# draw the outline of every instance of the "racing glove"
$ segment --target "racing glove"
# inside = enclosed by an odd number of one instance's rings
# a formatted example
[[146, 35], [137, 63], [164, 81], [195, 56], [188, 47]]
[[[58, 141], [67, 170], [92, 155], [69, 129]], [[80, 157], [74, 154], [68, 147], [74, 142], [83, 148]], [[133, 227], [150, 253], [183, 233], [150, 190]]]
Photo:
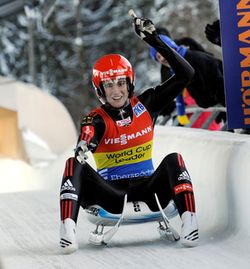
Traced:
[[205, 28], [205, 34], [207, 39], [212, 43], [216, 45], [221, 46], [220, 23], [220, 22], [218, 19], [211, 24], [207, 24]]
[[143, 40], [150, 44], [152, 40], [153, 38], [154, 40], [157, 36], [156, 28], [151, 20], [142, 18], [135, 17], [134, 20], [134, 28], [137, 35]]
[[84, 164], [88, 158], [87, 154], [85, 153], [89, 151], [87, 144], [88, 143], [84, 140], [81, 140], [77, 145], [75, 151], [75, 157], [79, 163]]

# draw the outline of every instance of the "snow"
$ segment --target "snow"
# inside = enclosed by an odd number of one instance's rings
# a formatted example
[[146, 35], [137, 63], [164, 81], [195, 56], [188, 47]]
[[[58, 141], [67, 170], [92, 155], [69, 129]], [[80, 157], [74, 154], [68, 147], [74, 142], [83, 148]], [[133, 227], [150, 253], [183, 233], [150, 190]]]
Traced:
[[[0, 225], [1, 239], [0, 243], [2, 268], [16, 269], [29, 268], [35, 269], [42, 268], [50, 269], [55, 268], [59, 269], [68, 268], [76, 269], [91, 268], [176, 268], [231, 269], [235, 268], [248, 269], [250, 262], [250, 242], [249, 237], [239, 229], [231, 227], [219, 227], [215, 229], [209, 230], [210, 224], [201, 220], [202, 226], [200, 230], [200, 245], [195, 248], [184, 248], [178, 243], [172, 243], [159, 238], [157, 230], [157, 223], [153, 223], [125, 226], [121, 227], [108, 246], [93, 246], [88, 243], [89, 232], [95, 227], [87, 221], [85, 212], [80, 211], [78, 223], [77, 234], [79, 245], [79, 250], [71, 255], [62, 255], [58, 246], [59, 238], [59, 191], [65, 159], [73, 154], [73, 146], [45, 167], [33, 167], [21, 161], [2, 158], [0, 162], [0, 178], [1, 182], [0, 205], [1, 218]], [[177, 216], [171, 223], [179, 230], [181, 225]], [[208, 220], [213, 218], [212, 213], [208, 211]], [[198, 195], [206, 197], [205, 192]], [[159, 146], [156, 142], [156, 150], [159, 150]], [[50, 150], [47, 156], [50, 160]], [[237, 221], [244, 221], [244, 217]], [[90, 157], [90, 162], [94, 161]], [[227, 219], [223, 220], [226, 224]]]
[[[75, 144], [69, 145], [69, 141], [76, 139], [73, 129], [66, 139], [62, 139], [59, 150], [53, 146], [54, 136], [43, 136], [44, 131], [33, 126], [34, 122], [25, 118], [32, 113], [24, 113], [27, 107], [20, 105], [18, 112], [26, 126], [22, 131], [25, 147], [30, 161], [30, 165], [20, 160], [11, 159], [0, 155], [0, 210], [1, 214], [0, 229], [1, 238], [0, 243], [0, 268], [7, 269], [48, 269], [117, 268], [129, 268], [210, 269], [236, 269], [250, 269], [250, 215], [248, 211], [250, 185], [249, 176], [250, 144], [248, 135], [243, 135], [177, 127], [163, 127], [157, 126], [155, 135], [154, 148], [154, 160], [156, 167], [166, 154], [173, 152], [181, 152], [192, 178], [196, 199], [197, 213], [200, 229], [200, 245], [195, 248], [183, 248], [179, 242], [174, 243], [161, 239], [157, 231], [157, 223], [151, 223], [125, 226], [122, 225], [108, 246], [91, 246], [88, 241], [89, 233], [95, 229], [94, 225], [88, 222], [84, 211], [80, 210], [77, 229], [77, 237], [79, 245], [79, 250], [71, 255], [62, 255], [59, 247], [59, 227], [60, 223], [59, 206], [59, 189], [66, 159], [72, 155]], [[54, 113], [54, 120], [60, 117], [60, 122], [70, 129], [69, 116], [65, 113]], [[15, 101], [15, 95], [11, 96], [2, 90], [0, 101], [9, 104]], [[55, 111], [59, 105], [46, 95], [44, 103]], [[181, 223], [179, 217], [175, 217], [170, 223], [180, 232]], [[32, 108], [33, 115], [40, 118], [44, 112], [37, 106]], [[49, 130], [54, 134], [58, 126], [47, 120]], [[89, 155], [89, 163], [93, 166], [93, 157]], [[32, 95], [30, 91], [26, 90], [23, 94]]]

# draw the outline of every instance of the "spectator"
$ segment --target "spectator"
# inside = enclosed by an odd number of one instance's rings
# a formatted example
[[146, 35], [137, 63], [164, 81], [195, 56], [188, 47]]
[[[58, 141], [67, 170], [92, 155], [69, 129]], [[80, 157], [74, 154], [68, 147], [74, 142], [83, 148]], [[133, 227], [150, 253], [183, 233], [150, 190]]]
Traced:
[[[223, 81], [222, 64], [221, 60], [217, 59], [210, 53], [206, 52], [204, 48], [200, 45], [192, 38], [185, 38], [177, 40], [178, 44], [184, 43], [189, 47], [179, 45], [169, 37], [165, 35], [160, 35], [161, 39], [167, 44], [173, 48], [191, 64], [195, 70], [195, 74], [189, 85], [187, 87], [188, 93], [193, 99], [192, 103], [196, 103], [199, 107], [205, 108], [217, 105], [225, 106], [224, 83]], [[161, 79], [164, 80], [172, 75], [170, 66], [152, 47], [150, 50], [150, 54], [153, 59], [160, 62], [162, 64], [161, 69]], [[210, 127], [213, 129], [217, 129], [221, 127], [213, 123], [214, 127]], [[162, 27], [160, 31], [162, 33]], [[191, 48], [195, 49], [197, 50], [192, 50]]]

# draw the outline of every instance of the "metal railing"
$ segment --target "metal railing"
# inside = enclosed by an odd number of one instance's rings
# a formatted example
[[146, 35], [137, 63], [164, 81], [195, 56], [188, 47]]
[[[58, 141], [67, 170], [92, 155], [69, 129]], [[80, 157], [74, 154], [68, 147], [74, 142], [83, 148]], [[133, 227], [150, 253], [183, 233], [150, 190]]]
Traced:
[[[189, 106], [185, 108], [186, 114], [192, 114], [190, 118], [189, 119], [189, 123], [185, 125], [182, 127], [191, 128], [192, 126], [200, 116], [203, 112], [211, 112], [211, 114], [204, 122], [201, 127], [201, 129], [208, 129], [210, 125], [217, 117], [221, 112], [225, 112], [226, 114], [226, 108], [222, 106], [218, 106], [210, 107], [205, 109], [197, 106]], [[161, 116], [157, 119], [156, 124], [159, 125], [167, 125], [178, 126], [179, 122], [177, 116], [178, 116], [176, 110], [171, 113], [171, 115]], [[227, 125], [226, 121], [222, 121], [221, 124], [221, 131], [226, 131], [227, 129]]]

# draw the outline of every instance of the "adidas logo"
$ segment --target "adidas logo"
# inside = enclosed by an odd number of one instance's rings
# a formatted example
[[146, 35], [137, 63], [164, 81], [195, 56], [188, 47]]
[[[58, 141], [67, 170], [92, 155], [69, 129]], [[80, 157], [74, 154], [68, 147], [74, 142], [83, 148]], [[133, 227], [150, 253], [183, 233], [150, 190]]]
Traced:
[[191, 241], [198, 241], [199, 239], [198, 229], [197, 229], [193, 231], [188, 234], [189, 235], [184, 236], [184, 239]]
[[62, 187], [61, 186], [61, 191], [67, 190], [71, 191], [75, 191], [76, 190], [72, 183], [71, 183], [70, 179], [67, 179], [66, 183], [65, 181], [64, 183]]
[[179, 180], [187, 180], [191, 181], [191, 179], [187, 171], [182, 172], [179, 176], [178, 179]]

